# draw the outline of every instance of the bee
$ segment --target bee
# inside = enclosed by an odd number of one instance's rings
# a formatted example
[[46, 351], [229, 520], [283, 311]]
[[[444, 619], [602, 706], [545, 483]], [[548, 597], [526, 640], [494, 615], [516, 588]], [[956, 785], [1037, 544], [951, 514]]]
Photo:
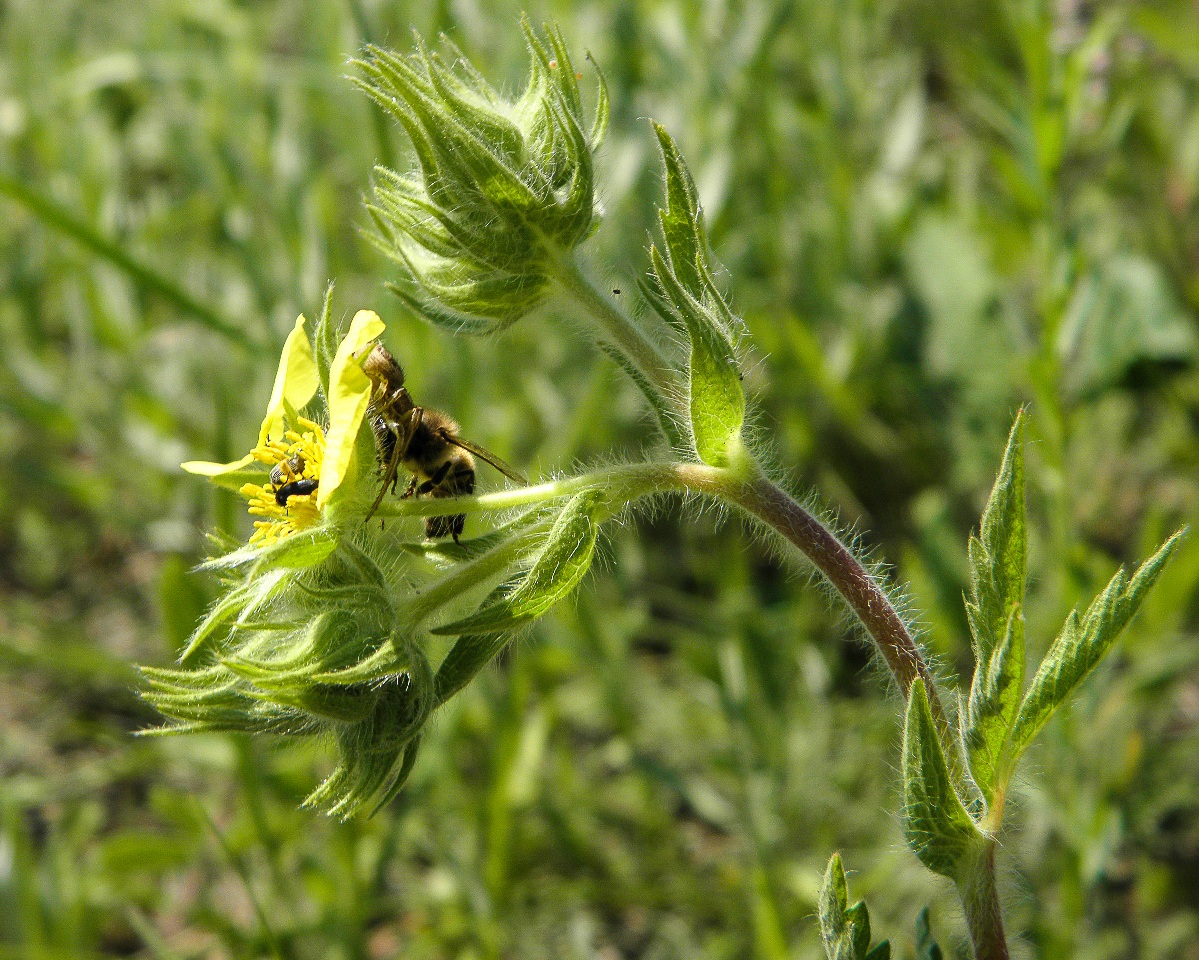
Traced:
[[276, 503], [281, 507], [286, 507], [288, 499], [292, 496], [311, 494], [317, 490], [319, 481], [315, 478], [301, 478], [305, 465], [305, 461], [302, 455], [298, 453], [293, 456], [276, 464], [270, 472], [270, 480], [275, 496]]
[[[372, 382], [373, 389], [367, 412], [383, 474], [380, 490], [366, 517], [370, 518], [378, 508], [388, 488], [395, 494], [398, 483], [398, 467], [402, 465], [412, 476], [401, 498], [425, 496], [444, 498], [473, 494], [475, 487], [475, 457], [483, 460], [517, 483], [527, 485], [528, 481], [517, 470], [489, 451], [459, 436], [459, 425], [445, 413], [415, 404], [405, 386], [405, 375], [400, 365], [385, 347], [377, 343], [363, 362], [362, 368]], [[431, 539], [452, 536], [456, 543], [464, 528], [465, 514], [425, 517], [426, 536]]]

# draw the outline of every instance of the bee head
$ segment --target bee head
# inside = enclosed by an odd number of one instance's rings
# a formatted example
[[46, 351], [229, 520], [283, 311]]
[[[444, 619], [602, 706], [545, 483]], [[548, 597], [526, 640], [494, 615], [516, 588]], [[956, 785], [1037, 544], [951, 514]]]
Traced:
[[375, 384], [382, 385], [391, 390], [398, 389], [404, 385], [404, 373], [401, 366], [385, 347], [381, 344], [375, 344], [365, 359], [362, 364], [362, 370]]

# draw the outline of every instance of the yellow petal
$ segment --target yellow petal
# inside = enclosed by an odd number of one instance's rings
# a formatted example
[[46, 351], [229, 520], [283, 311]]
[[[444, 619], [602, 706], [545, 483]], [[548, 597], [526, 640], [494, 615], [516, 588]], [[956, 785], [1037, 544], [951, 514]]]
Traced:
[[262, 446], [272, 434], [281, 435], [284, 421], [286, 406], [299, 410], [309, 402], [317, 389], [319, 377], [313, 356], [312, 346], [304, 329], [305, 317], [300, 314], [284, 345], [271, 396], [260, 430], [258, 445]]
[[203, 476], [212, 477], [234, 472], [259, 462], [252, 454], [248, 454], [239, 461], [223, 464], [204, 461], [189, 461], [181, 464], [182, 469], [190, 473]]
[[329, 410], [330, 424], [325, 440], [325, 448], [319, 480], [317, 506], [323, 508], [345, 477], [354, 451], [356, 439], [370, 399], [372, 383], [361, 369], [359, 355], [385, 330], [385, 324], [374, 311], [361, 310], [354, 317], [349, 331], [339, 346], [330, 368]]

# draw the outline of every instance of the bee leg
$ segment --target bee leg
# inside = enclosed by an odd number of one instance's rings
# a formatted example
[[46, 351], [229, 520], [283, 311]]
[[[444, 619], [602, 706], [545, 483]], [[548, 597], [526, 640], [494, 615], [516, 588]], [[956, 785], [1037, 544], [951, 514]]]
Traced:
[[380, 505], [390, 484], [393, 494], [398, 483], [398, 468], [410, 445], [413, 435], [420, 425], [423, 415], [423, 409], [415, 406], [402, 421], [395, 423], [388, 422], [387, 427], [398, 439], [394, 446], [377, 496], [364, 518], [364, 522], [369, 521]]
[[447, 460], [425, 481], [415, 488], [415, 492], [418, 496], [422, 496], [431, 492], [439, 487], [451, 469], [452, 463]]
[[[403, 429], [402, 443], [396, 443], [399, 450], [399, 456], [401, 460], [406, 456], [412, 440], [423, 421], [423, 408], [415, 405], [406, 416], [406, 419], [396, 426]], [[397, 436], [401, 431], [397, 429]]]
[[382, 481], [378, 494], [364, 518], [364, 522], [368, 522], [380, 505], [390, 483], [393, 489], [397, 481], [397, 473], [401, 455], [398, 443], [394, 448]]
[[368, 510], [366, 517], [361, 518], [363, 524], [373, 517], [387, 491], [387, 484], [396, 485], [396, 471], [399, 464], [399, 446], [391, 452], [391, 461], [387, 465], [387, 470], [382, 477], [382, 481], [379, 485], [379, 494]]

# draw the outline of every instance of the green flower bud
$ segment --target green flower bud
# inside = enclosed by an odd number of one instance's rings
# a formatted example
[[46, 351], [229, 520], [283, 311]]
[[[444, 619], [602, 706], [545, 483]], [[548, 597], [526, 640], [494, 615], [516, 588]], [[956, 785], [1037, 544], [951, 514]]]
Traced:
[[376, 167], [375, 202], [368, 207], [378, 229], [377, 246], [407, 269], [411, 283], [396, 292], [419, 312], [454, 330], [485, 333], [501, 329], [538, 306], [547, 294], [556, 260], [586, 239], [599, 224], [592, 157], [607, 127], [608, 105], [603, 77], [599, 76], [596, 110], [589, 129], [585, 127], [579, 80], [558, 30], [547, 28], [545, 43], [523, 22], [531, 62], [528, 86], [516, 102], [506, 101], [447, 40], [448, 63], [416, 37], [416, 52], [403, 57], [372, 46], [358, 65], [365, 77], [354, 81], [402, 125], [412, 142], [420, 170], [405, 174]]
[[359, 549], [343, 539], [327, 558], [306, 568], [248, 572], [246, 581], [228, 593], [197, 629], [188, 659], [209, 658], [198, 669], [142, 669], [147, 682], [142, 696], [172, 722], [154, 734], [206, 731], [230, 731], [297, 736], [323, 736], [335, 743], [339, 760], [332, 774], [305, 801], [344, 819], [362, 810], [374, 810], [398, 793], [415, 758], [421, 730], [434, 705], [433, 673], [423, 651], [406, 637], [386, 594], [381, 570]]

